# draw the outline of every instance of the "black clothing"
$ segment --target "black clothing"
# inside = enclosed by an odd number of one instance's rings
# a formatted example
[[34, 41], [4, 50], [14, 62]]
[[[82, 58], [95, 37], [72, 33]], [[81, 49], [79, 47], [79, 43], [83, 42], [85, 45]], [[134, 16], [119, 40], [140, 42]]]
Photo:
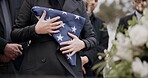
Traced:
[[[12, 36], [12, 40], [16, 42], [25, 42], [31, 40], [31, 43], [28, 49], [25, 53], [25, 54], [22, 66], [21, 67], [20, 73], [24, 74], [43, 75], [48, 75], [67, 76], [67, 75], [69, 76], [77, 78], [78, 77], [83, 77], [82, 74], [81, 62], [80, 58], [79, 53], [75, 53], [77, 54], [77, 65], [72, 67], [67, 61], [67, 60], [64, 56], [59, 50], [59, 44], [52, 38], [54, 37], [47, 35], [49, 34], [41, 35], [36, 34], [35, 30], [35, 26], [38, 21], [34, 14], [30, 11], [33, 6], [37, 6], [55, 8], [50, 4], [49, 0], [25, 0], [22, 6], [18, 17], [15, 22], [14, 29], [11, 36]], [[71, 0], [65, 0], [62, 10], [65, 11], [69, 12], [82, 16], [86, 18], [86, 21], [83, 29], [81, 35], [81, 37], [84, 42], [86, 46], [87, 47], [83, 50], [89, 49], [95, 46], [96, 42], [95, 35], [92, 27], [91, 26], [90, 22], [85, 10], [83, 2], [80, 0], [81, 1]]]
[[[5, 27], [6, 24], [5, 23], [4, 17], [5, 19], [1, 5], [0, 3], [0, 55], [3, 55], [4, 53], [4, 49], [7, 43], [11, 41], [8, 41], [5, 37], [5, 32], [6, 34]], [[5, 0], [7, 4], [6, 5], [9, 11], [10, 11], [9, 15], [10, 13], [9, 17], [11, 18], [9, 18], [10, 22], [12, 22], [13, 24], [15, 17], [18, 15], [16, 15], [18, 12], [19, 8], [21, 4], [21, 1], [23, 0]], [[0, 62], [0, 74], [3, 74], [3, 75], [6, 74], [15, 74], [15, 69], [12, 62], [6, 63]], [[1, 3], [1, 0], [0, 1]], [[11, 26], [10, 27], [11, 29]], [[1, 75], [0, 76], [1, 78]]]
[[119, 23], [117, 28], [117, 32], [121, 32], [124, 33], [123, 29], [124, 31], [124, 29], [128, 29], [129, 25], [128, 22], [130, 19], [131, 21], [134, 16], [136, 17], [136, 14], [134, 12], [133, 14], [123, 17], [119, 20]]
[[[7, 40], [3, 38], [5, 38], [4, 35], [5, 30], [4, 29], [5, 24], [3, 15], [1, 6], [0, 8], [0, 54], [3, 54], [3, 50], [7, 42], [10, 42]], [[21, 5], [22, 0], [12, 0], [14, 1], [10, 0], [6, 0], [9, 4], [7, 6], [11, 7], [9, 8], [10, 12], [11, 16], [10, 14], [11, 18], [10, 16], [12, 22], [13, 22], [17, 15], [19, 10], [20, 6], [16, 5], [18, 6], [14, 6], [17, 4]]]
[[97, 58], [98, 57], [97, 53], [102, 52], [103, 52], [105, 51], [103, 50], [108, 48], [108, 42], [109, 36], [108, 35], [107, 28], [105, 28], [103, 24], [105, 22], [101, 20], [102, 19], [96, 18], [93, 14], [90, 18], [92, 24], [95, 32], [96, 33], [97, 45], [96, 47], [83, 53], [81, 53], [81, 56], [87, 56], [89, 59], [89, 63], [85, 65], [86, 73], [86, 77], [95, 77], [96, 76], [95, 72], [91, 70], [92, 66], [100, 62], [100, 61], [102, 61]]

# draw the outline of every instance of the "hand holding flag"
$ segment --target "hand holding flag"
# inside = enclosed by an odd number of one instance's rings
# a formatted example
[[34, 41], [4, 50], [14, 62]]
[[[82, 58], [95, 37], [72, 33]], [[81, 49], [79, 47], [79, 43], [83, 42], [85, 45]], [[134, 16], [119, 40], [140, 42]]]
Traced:
[[[82, 17], [74, 14], [63, 11], [55, 10], [55, 9], [40, 7], [36, 6], [32, 8], [33, 13], [37, 16], [42, 16], [43, 11], [46, 11], [46, 15], [44, 16], [43, 16], [46, 21], [47, 22], [51, 23], [51, 27], [51, 28], [54, 27], [52, 30], [54, 30], [54, 28], [57, 30], [54, 34], [52, 31], [52, 35], [55, 39], [62, 47], [60, 50], [64, 52], [62, 53], [69, 53], [65, 55], [69, 61], [71, 65], [75, 66], [76, 64], [76, 55], [75, 53], [79, 51], [83, 48], [85, 47], [85, 46], [84, 42], [79, 39], [80, 33], [83, 27], [85, 22], [85, 18]], [[72, 52], [70, 55], [69, 52]], [[58, 17], [56, 16], [60, 16], [60, 18]], [[63, 23], [60, 22], [62, 21]], [[54, 26], [52, 26], [53, 25], [54, 23]], [[49, 19], [51, 20], [48, 20]]]

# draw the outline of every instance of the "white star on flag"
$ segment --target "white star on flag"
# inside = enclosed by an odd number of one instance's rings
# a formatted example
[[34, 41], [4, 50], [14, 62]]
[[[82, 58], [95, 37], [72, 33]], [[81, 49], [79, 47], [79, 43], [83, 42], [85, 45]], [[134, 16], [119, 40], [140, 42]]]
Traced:
[[66, 12], [61, 13], [67, 15], [67, 12]]
[[70, 57], [69, 56], [71, 53], [67, 54], [68, 56], [68, 58], [66, 59], [73, 59]]
[[72, 32], [74, 32], [75, 33], [77, 29], [75, 26], [73, 27], [72, 28]]
[[58, 41], [63, 41], [63, 37], [60, 33], [58, 37], [57, 35]]
[[50, 19], [50, 18], [51, 17], [47, 18]]
[[76, 15], [75, 14], [75, 19], [78, 19], [79, 21], [80, 16]]
[[63, 29], [65, 25], [65, 24], [64, 22], [62, 25]]
[[47, 20], [46, 18], [46, 21], [50, 20], [50, 16]]
[[53, 9], [50, 8], [48, 9], [53, 11]]
[[34, 8], [41, 8], [39, 6], [35, 6]]

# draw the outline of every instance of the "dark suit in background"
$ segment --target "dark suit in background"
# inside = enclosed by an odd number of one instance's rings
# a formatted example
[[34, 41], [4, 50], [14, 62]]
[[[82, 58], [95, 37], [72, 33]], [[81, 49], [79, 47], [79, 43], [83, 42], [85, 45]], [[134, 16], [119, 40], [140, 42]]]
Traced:
[[[4, 18], [5, 18], [3, 14], [2, 8], [0, 7], [0, 54], [3, 55], [4, 53], [4, 49], [7, 43], [10, 43], [11, 41], [6, 40], [4, 35], [5, 33], [4, 26], [5, 28], [5, 23]], [[7, 7], [9, 8], [10, 14], [10, 18], [12, 25], [14, 21], [14, 20], [18, 13], [20, 5], [21, 5], [21, 1], [23, 0], [6, 0], [7, 4], [8, 2]], [[14, 70], [12, 64], [13, 66], [12, 62], [8, 63], [2, 63], [1, 61], [0, 68], [0, 73], [3, 74], [14, 74]], [[1, 3], [0, 5], [1, 6]]]
[[136, 14], [134, 12], [133, 14], [125, 16], [125, 17], [120, 18], [119, 23], [117, 28], [117, 32], [122, 32], [123, 34], [123, 29], [128, 29], [129, 25], [128, 22], [130, 19], [131, 21], [133, 17], [136, 17]]
[[[93, 65], [100, 63], [98, 62], [100, 62], [102, 61], [98, 59], [98, 55], [96, 55], [100, 52], [104, 52], [105, 51], [103, 50], [108, 48], [108, 40], [109, 38], [107, 30], [104, 26], [103, 23], [105, 22], [100, 19], [95, 17], [93, 13], [90, 18], [92, 24], [95, 32], [96, 33], [97, 45], [96, 47], [90, 50], [86, 51], [83, 53], [80, 54], [83, 56], [87, 56], [89, 59], [89, 63], [85, 65], [86, 73], [86, 78], [88, 77], [88, 78], [90, 77], [95, 78], [97, 75], [94, 73], [96, 72], [90, 69], [94, 66]], [[100, 78], [100, 76], [98, 77]]]
[[[64, 0], [58, 0], [60, 1], [52, 4], [52, 1], [50, 0], [25, 0], [22, 6], [18, 17], [15, 23], [14, 29], [12, 33], [12, 40], [16, 42], [20, 42], [24, 41], [25, 42], [31, 40], [31, 43], [28, 49], [25, 53], [24, 59], [21, 68], [20, 73], [24, 74], [41, 75], [49, 75], [66, 76], [75, 77], [75, 78], [79, 77], [83, 77], [82, 71], [82, 67], [80, 58], [79, 53], [81, 52], [76, 53], [77, 55], [77, 65], [75, 66], [70, 66], [68, 62], [64, 56], [59, 49], [59, 45], [52, 37], [47, 34], [41, 35], [36, 34], [35, 30], [35, 26], [38, 21], [34, 14], [31, 12], [31, 8], [34, 6], [48, 7], [57, 9], [65, 11], [79, 15], [85, 17], [86, 19], [85, 25], [83, 29], [81, 35], [81, 39], [82, 37], [86, 47], [84, 50], [90, 49], [91, 48], [95, 46], [96, 42], [95, 35], [93, 29], [91, 25], [88, 17], [86, 13], [86, 10], [82, 1], [80, 0], [65, 0], [65, 2], [62, 1]], [[56, 5], [52, 5], [54, 4], [56, 4]], [[60, 3], [60, 6], [57, 5], [59, 5]], [[53, 0], [55, 1], [57, 0]]]

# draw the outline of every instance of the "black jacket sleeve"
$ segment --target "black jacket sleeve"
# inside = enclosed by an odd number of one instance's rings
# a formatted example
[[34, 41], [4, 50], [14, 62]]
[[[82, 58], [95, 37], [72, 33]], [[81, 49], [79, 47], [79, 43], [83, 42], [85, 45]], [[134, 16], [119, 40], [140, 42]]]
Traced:
[[[34, 4], [32, 4], [34, 0], [24, 0], [23, 4], [20, 10], [20, 12], [18, 16], [18, 17], [15, 22], [14, 29], [12, 32], [11, 36], [13, 41], [16, 42], [20, 42], [24, 41], [23, 42], [37, 38], [38, 36], [35, 32], [35, 24], [37, 23], [37, 19], [35, 20], [36, 19], [30, 20], [33, 18], [34, 18], [36, 17], [32, 14], [31, 9], [32, 8]], [[95, 34], [92, 27], [88, 17], [86, 13], [86, 9], [84, 7], [84, 3], [83, 5], [82, 1], [77, 1], [78, 6], [80, 6], [78, 11], [78, 8], [76, 11], [82, 16], [86, 18], [86, 21], [83, 29], [82, 30], [82, 34], [81, 32], [82, 39], [84, 42], [86, 46], [85, 50], [86, 49], [89, 49], [95, 46], [96, 43]]]
[[15, 21], [15, 22], [12, 33], [11, 34], [12, 41], [17, 42], [25, 42], [31, 40], [31, 39], [36, 37], [37, 36], [35, 32], [35, 22], [31, 21], [31, 20], [33, 16], [31, 11], [32, 5], [31, 3], [34, 3], [31, 1], [35, 1], [33, 0], [24, 0], [24, 1], [20, 10], [20, 12], [16, 20]]
[[0, 37], [0, 54], [3, 54], [5, 46], [6, 46], [7, 42], [6, 40]]
[[124, 17], [120, 18], [119, 23], [117, 28], [117, 32], [121, 32], [124, 33], [124, 29], [128, 29], [129, 25], [128, 22], [130, 19], [131, 21], [133, 17], [136, 17], [135, 12], [134, 14], [128, 15]]
[[86, 19], [84, 27], [82, 30], [81, 37], [82, 37], [82, 41], [84, 41], [85, 45], [86, 46], [85, 51], [90, 49], [94, 47], [95, 47], [97, 42], [96, 41], [96, 33], [95, 35], [94, 30], [92, 26], [86, 11], [86, 9], [83, 2], [80, 3], [82, 3], [81, 6], [82, 4], [82, 9], [80, 9], [84, 12], [81, 13], [83, 17], [87, 18]]
[[[96, 46], [90, 50], [86, 51], [85, 52], [82, 56], [87, 56], [89, 60], [89, 63], [87, 65], [91, 66], [96, 62], [98, 55], [96, 55], [100, 52], [104, 52], [104, 50], [108, 48], [108, 40], [109, 38], [107, 30], [103, 31], [102, 32], [100, 27], [100, 31], [99, 29], [96, 33], [99, 33], [98, 37], [99, 36], [97, 39], [97, 46]], [[100, 61], [99, 59], [98, 61]]]

